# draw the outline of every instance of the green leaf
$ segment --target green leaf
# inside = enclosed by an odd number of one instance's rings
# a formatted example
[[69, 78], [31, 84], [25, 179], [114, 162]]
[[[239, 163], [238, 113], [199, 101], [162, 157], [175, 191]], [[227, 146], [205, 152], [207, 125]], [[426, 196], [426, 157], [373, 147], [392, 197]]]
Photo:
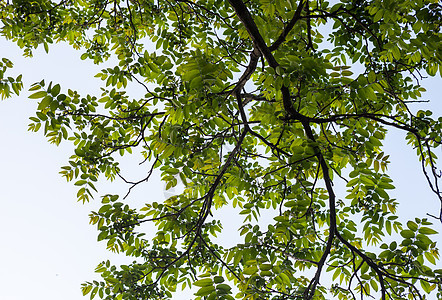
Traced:
[[251, 266], [249, 267], [248, 267], [243, 270], [243, 274], [248, 275], [252, 275], [258, 272], [258, 267], [256, 266]]
[[230, 292], [231, 288], [229, 285], [225, 284], [218, 284], [216, 287], [216, 289], [221, 290], [225, 292]]
[[434, 265], [436, 264], [436, 261], [435, 256], [434, 256], [430, 253], [429, 252], [425, 252], [424, 254], [427, 260]]
[[87, 285], [82, 287], [82, 292], [83, 296], [87, 295], [92, 289], [92, 285]]
[[419, 228], [419, 233], [426, 235], [437, 234], [438, 232], [430, 228], [426, 227], [423, 227]]
[[98, 213], [102, 214], [106, 212], [107, 211], [112, 208], [112, 205], [108, 204], [105, 205], [104, 205], [99, 209]]
[[415, 234], [412, 230], [402, 230], [400, 233], [402, 237], [407, 238], [412, 238], [416, 235]]
[[415, 231], [417, 231], [418, 227], [418, 226], [415, 222], [411, 221], [409, 221], [407, 222], [407, 226], [410, 230]]
[[92, 300], [94, 298], [98, 291], [98, 287], [94, 287], [91, 293], [90, 298]]
[[394, 46], [390, 49], [392, 50], [393, 56], [396, 60], [400, 60], [401, 56], [401, 54], [399, 48], [396, 46]]
[[336, 268], [333, 274], [332, 278], [333, 282], [341, 273], [341, 272], [340, 268]]
[[60, 92], [61, 87], [59, 86], [61, 85], [57, 84], [56, 85], [52, 87], [51, 91], [51, 95], [54, 97], [56, 97]]
[[383, 10], [378, 10], [373, 19], [373, 22], [377, 22], [380, 21], [383, 15]]
[[36, 92], [30, 95], [29, 98], [32, 99], [37, 99], [45, 97], [47, 94], [47, 92], [45, 91], [40, 91]]
[[201, 279], [193, 283], [196, 286], [202, 287], [211, 286], [213, 285], [213, 282], [211, 278], [203, 278], [205, 279]]
[[376, 281], [377, 280], [372, 279], [371, 281], [370, 279], [370, 285], [372, 286], [373, 290], [377, 292], [379, 290], [378, 285]]
[[385, 223], [386, 229], [388, 234], [391, 235], [392, 231], [391, 222], [387, 220]]
[[39, 110], [43, 110], [48, 107], [51, 103], [52, 102], [52, 98], [49, 96], [47, 96], [41, 101], [40, 102], [37, 109]]
[[420, 280], [420, 283], [422, 288], [427, 294], [431, 292], [431, 285], [427, 282], [424, 280]]
[[353, 75], [353, 72], [349, 70], [344, 70], [341, 72], [342, 76], [349, 76]]
[[372, 83], [376, 81], [376, 73], [374, 71], [370, 71], [368, 75], [368, 80], [371, 84]]
[[206, 296], [210, 294], [215, 291], [215, 287], [212, 285], [210, 286], [205, 286], [200, 288], [195, 294], [197, 296]]
[[190, 90], [195, 89], [199, 89], [202, 85], [202, 77], [195, 77], [195, 79], [194, 77], [190, 83], [189, 88]]
[[213, 279], [214, 283], [217, 284], [224, 282], [224, 278], [221, 276], [215, 276]]
[[85, 180], [79, 180], [75, 182], [76, 187], [77, 186], [81, 186], [86, 184], [88, 182]]
[[272, 264], [260, 264], [259, 267], [262, 271], [268, 271], [272, 269]]

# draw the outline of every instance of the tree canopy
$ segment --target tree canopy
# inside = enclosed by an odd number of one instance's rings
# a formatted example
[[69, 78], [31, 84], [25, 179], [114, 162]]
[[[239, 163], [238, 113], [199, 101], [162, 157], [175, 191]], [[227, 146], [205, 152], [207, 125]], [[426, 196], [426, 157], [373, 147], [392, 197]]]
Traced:
[[[36, 115], [31, 117], [30, 131], [42, 131], [51, 143], [72, 142], [76, 150], [60, 173], [78, 187], [78, 201], [88, 201], [98, 194], [94, 184], [100, 177], [127, 182], [129, 192], [158, 172], [169, 190], [181, 182], [184, 190], [163, 201], [150, 198], [141, 208], [131, 206], [125, 195], [115, 195], [100, 191], [102, 207], [90, 215], [90, 222], [97, 225], [99, 241], [105, 240], [109, 250], [133, 257], [133, 263], [115, 267], [108, 260], [99, 264], [96, 270], [103, 280], [87, 282], [82, 286], [83, 294], [104, 299], [167, 299], [187, 287], [195, 288], [195, 299], [369, 299], [413, 299], [442, 298], [442, 270], [435, 267], [439, 254], [430, 220], [442, 221], [442, 212], [429, 212], [429, 217], [400, 222], [396, 208], [404, 199], [393, 199], [389, 193], [394, 187], [387, 171], [389, 156], [382, 148], [388, 129], [406, 132], [406, 144], [415, 149], [421, 172], [438, 201], [442, 201], [435, 149], [441, 146], [442, 118], [432, 117], [432, 112], [420, 109], [423, 78], [442, 74], [441, 5], [438, 0], [344, 0], [340, 1], [308, 0], [62, 0], [5, 1], [0, 0], [1, 35], [17, 44], [28, 57], [41, 45], [48, 53], [52, 44], [64, 42], [81, 51], [81, 58], [99, 64], [108, 60], [116, 64], [95, 75], [102, 80], [102, 95], [83, 95], [56, 82], [37, 82], [30, 87], [30, 98], [39, 100]], [[220, 213], [220, 209], [229, 206], [243, 222], [239, 229], [243, 242], [227, 248], [217, 236], [232, 216]], [[12, 61], [4, 57], [0, 64], [0, 96], [5, 99], [23, 88], [21, 79], [6, 76]], [[146, 176], [135, 180], [124, 177], [120, 162], [129, 154], [140, 157]], [[134, 99], [130, 87], [132, 83], [143, 87], [145, 95]], [[151, 223], [156, 230], [145, 232], [144, 223]], [[263, 221], [263, 214], [273, 216]]]

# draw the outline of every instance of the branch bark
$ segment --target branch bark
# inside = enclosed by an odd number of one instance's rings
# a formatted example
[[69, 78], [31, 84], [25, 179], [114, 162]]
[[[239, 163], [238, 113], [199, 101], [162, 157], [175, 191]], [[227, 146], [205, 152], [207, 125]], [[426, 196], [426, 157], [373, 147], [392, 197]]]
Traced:
[[[305, 299], [312, 299], [319, 281], [322, 270], [323, 267], [331, 250], [336, 230], [336, 220], [335, 197], [332, 185], [333, 185], [332, 181], [329, 175], [329, 169], [325, 160], [318, 146], [314, 149], [320, 165], [325, 183], [329, 196], [330, 220], [329, 234], [325, 250], [317, 266], [317, 270], [314, 277], [305, 291], [304, 296]], [[236, 13], [248, 32], [256, 48], [260, 50], [270, 67], [275, 68], [279, 66], [279, 64], [274, 57], [269, 48], [266, 44], [257, 27], [250, 13], [244, 3], [240, 0], [229, 0]], [[293, 106], [288, 87], [282, 85], [281, 90], [283, 97], [284, 108], [291, 119], [297, 120], [301, 122], [304, 128], [306, 135], [311, 141], [315, 142], [315, 138], [308, 118], [297, 111]]]

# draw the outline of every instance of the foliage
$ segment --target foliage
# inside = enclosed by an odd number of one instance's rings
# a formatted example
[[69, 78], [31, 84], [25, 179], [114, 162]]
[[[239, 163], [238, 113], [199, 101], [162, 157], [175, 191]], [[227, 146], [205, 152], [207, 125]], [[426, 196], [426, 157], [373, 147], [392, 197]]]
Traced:
[[[196, 287], [195, 299], [323, 299], [332, 296], [338, 299], [375, 298], [388, 299], [411, 299], [442, 298], [442, 270], [431, 267], [439, 257], [439, 250], [429, 236], [436, 233], [428, 219], [417, 218], [401, 224], [396, 213], [398, 202], [387, 193], [394, 188], [387, 173], [388, 157], [381, 146], [390, 128], [407, 132], [406, 138], [422, 163], [422, 172], [438, 199], [442, 200], [434, 150], [441, 145], [442, 118], [433, 118], [431, 112], [414, 108], [425, 90], [420, 84], [425, 72], [432, 77], [442, 73], [441, 6], [437, 0], [344, 0], [333, 4], [323, 0], [228, 0], [63, 0], [4, 1], [0, 2], [1, 34], [21, 47], [27, 56], [32, 56], [33, 49], [42, 45], [48, 51], [52, 43], [65, 42], [82, 51], [81, 58], [99, 64], [110, 58], [117, 60], [115, 67], [103, 69], [97, 76], [103, 82], [101, 95], [81, 95], [56, 83], [42, 81], [32, 85], [30, 98], [39, 100], [36, 116], [31, 117], [30, 131], [42, 129], [52, 144], [67, 140], [75, 144], [75, 152], [60, 173], [76, 183], [79, 201], [89, 201], [95, 192], [95, 182], [101, 177], [126, 181], [132, 188], [148, 180], [153, 172], [159, 172], [168, 189], [183, 181], [185, 191], [160, 202], [150, 201], [140, 209], [133, 208], [119, 195], [103, 195], [101, 208], [90, 215], [99, 232], [98, 240], [106, 241], [108, 249], [134, 257], [134, 263], [117, 267], [106, 261], [96, 267], [103, 280], [84, 283], [82, 293], [106, 299], [165, 299], [181, 288]], [[225, 206], [232, 207], [244, 221], [239, 230], [244, 242], [227, 248], [216, 236], [230, 217], [218, 212]], [[121, 176], [120, 155], [141, 155], [149, 175], [134, 183]], [[21, 80], [10, 78], [1, 80], [2, 98], [10, 96], [10, 84], [15, 94], [21, 89]], [[145, 90], [145, 97], [131, 98], [129, 83], [140, 84]], [[154, 223], [157, 231], [144, 234], [141, 223]], [[345, 182], [348, 191], [336, 196], [334, 187]], [[263, 225], [262, 212], [273, 215], [269, 225]], [[2, 76], [11, 63], [4, 59], [0, 66]]]
[[22, 76], [20, 75], [16, 78], [10, 77], [6, 77], [5, 74], [8, 68], [12, 68], [13, 66], [12, 62], [8, 59], [6, 58], [2, 58], [0, 62], [0, 96], [3, 101], [6, 98], [11, 97], [11, 89], [17, 95], [19, 95], [19, 93], [23, 86], [23, 84], [21, 80]]

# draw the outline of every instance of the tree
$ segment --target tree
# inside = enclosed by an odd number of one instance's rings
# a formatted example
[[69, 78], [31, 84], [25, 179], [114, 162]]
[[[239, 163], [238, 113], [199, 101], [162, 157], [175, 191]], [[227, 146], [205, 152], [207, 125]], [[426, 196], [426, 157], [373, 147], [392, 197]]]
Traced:
[[[442, 118], [433, 118], [431, 111], [419, 110], [423, 77], [442, 74], [441, 6], [437, 0], [403, 1], [386, 0], [329, 2], [304, 0], [205, 0], [68, 0], [53, 2], [48, 0], [18, 1], [0, 1], [1, 34], [22, 48], [27, 57], [41, 44], [47, 52], [52, 43], [65, 42], [82, 51], [81, 58], [99, 64], [111, 58], [116, 62], [114, 67], [103, 69], [97, 76], [103, 81], [102, 95], [81, 95], [56, 83], [42, 81], [31, 85], [29, 98], [39, 100], [36, 116], [31, 117], [30, 131], [42, 130], [52, 144], [67, 140], [75, 144], [75, 152], [60, 173], [78, 187], [78, 201], [89, 201], [97, 191], [94, 184], [100, 176], [110, 180], [122, 180], [129, 184], [129, 190], [148, 180], [154, 172], [159, 172], [168, 189], [182, 182], [185, 191], [162, 202], [150, 201], [139, 209], [133, 208], [119, 195], [103, 194], [101, 208], [89, 217], [99, 230], [98, 240], [106, 240], [108, 249], [135, 258], [132, 264], [116, 267], [108, 261], [100, 263], [96, 270], [103, 278], [102, 282], [86, 282], [82, 293], [106, 299], [167, 299], [178, 289], [196, 285], [196, 299], [261, 299], [349, 299], [377, 297], [384, 299], [426, 299], [427, 295], [442, 298], [442, 270], [431, 267], [439, 257], [439, 250], [429, 236], [436, 233], [426, 217], [400, 223], [396, 211], [399, 202], [388, 195], [394, 187], [387, 173], [388, 155], [383, 152], [382, 143], [389, 128], [406, 132], [407, 143], [415, 149], [429, 187], [442, 203], [435, 149], [441, 145]], [[216, 212], [224, 206], [232, 206], [244, 220], [239, 232], [245, 241], [230, 248], [224, 247], [215, 237], [228, 217]], [[135, 181], [125, 178], [120, 167], [121, 157], [128, 154], [140, 155], [148, 176]], [[12, 63], [5, 58], [0, 65], [2, 99], [22, 89], [21, 77], [13, 78], [4, 75]], [[145, 95], [136, 99], [131, 98], [130, 84], [142, 85]], [[275, 215], [266, 228], [260, 220], [263, 210]], [[153, 223], [157, 231], [144, 237], [142, 223]], [[345, 183], [347, 191], [336, 196], [335, 187]], [[442, 214], [430, 212], [430, 217], [442, 222]]]

